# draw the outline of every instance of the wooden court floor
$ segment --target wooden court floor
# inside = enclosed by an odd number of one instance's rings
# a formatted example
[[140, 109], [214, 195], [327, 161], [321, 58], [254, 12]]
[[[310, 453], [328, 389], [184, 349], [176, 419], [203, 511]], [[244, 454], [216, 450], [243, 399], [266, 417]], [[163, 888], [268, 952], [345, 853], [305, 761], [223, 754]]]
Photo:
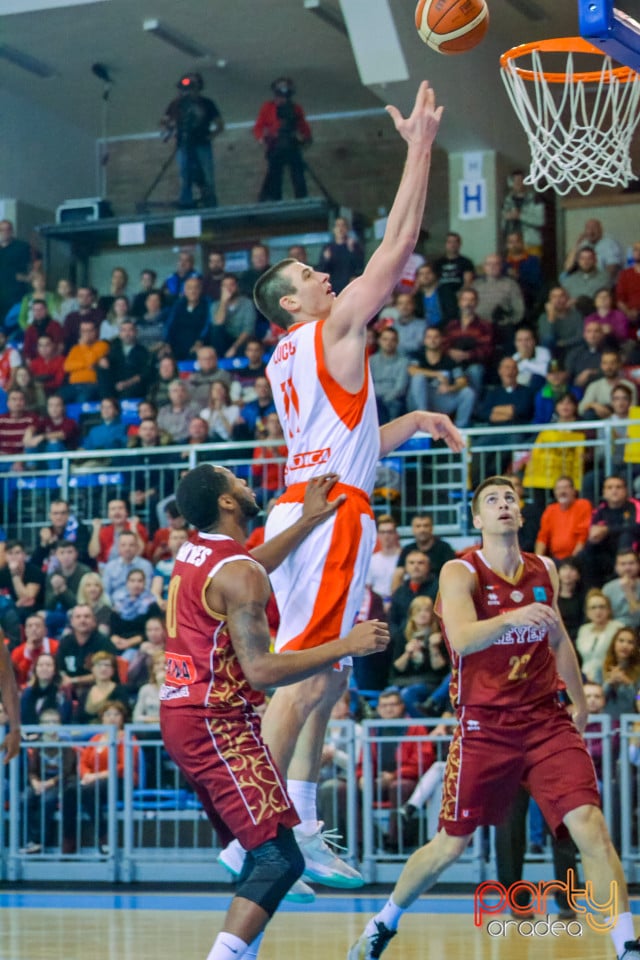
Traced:
[[[8, 894], [0, 895], [0, 960], [204, 960], [222, 923], [224, 902], [220, 897], [210, 897], [212, 909], [201, 909], [207, 897], [192, 898], [184, 894], [152, 896], [111, 895], [104, 897], [74, 893], [62, 896], [42, 894], [32, 897]], [[440, 898], [421, 899], [415, 910], [403, 917], [400, 933], [384, 954], [385, 960], [532, 960], [598, 960], [614, 957], [610, 938], [585, 930], [582, 936], [521, 935], [512, 928], [494, 937], [473, 925], [471, 900]], [[261, 960], [345, 960], [348, 947], [357, 938], [369, 916], [384, 902], [382, 898], [320, 897], [311, 908], [287, 907], [271, 922], [261, 950]]]

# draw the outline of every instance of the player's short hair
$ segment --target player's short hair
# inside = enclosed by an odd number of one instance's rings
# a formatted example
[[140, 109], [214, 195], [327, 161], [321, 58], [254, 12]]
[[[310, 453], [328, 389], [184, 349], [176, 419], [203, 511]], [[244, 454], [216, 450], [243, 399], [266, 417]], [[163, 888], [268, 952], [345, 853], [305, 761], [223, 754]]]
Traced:
[[229, 483], [227, 475], [222, 471], [217, 471], [211, 463], [203, 463], [189, 471], [181, 480], [176, 491], [176, 500], [180, 513], [190, 525], [200, 530], [208, 530], [218, 522], [219, 516], [218, 497], [229, 489]]
[[293, 258], [285, 258], [272, 266], [259, 278], [254, 287], [253, 294], [254, 303], [259, 311], [270, 321], [285, 329], [289, 327], [293, 321], [292, 315], [282, 308], [279, 301], [284, 296], [295, 292], [295, 287], [291, 281], [283, 275], [283, 269], [292, 264], [298, 262]]
[[479, 501], [482, 493], [488, 486], [503, 486], [510, 487], [515, 494], [517, 492], [512, 478], [499, 475], [487, 478], [480, 484], [474, 493], [471, 505], [472, 514], [475, 516], [479, 513]]

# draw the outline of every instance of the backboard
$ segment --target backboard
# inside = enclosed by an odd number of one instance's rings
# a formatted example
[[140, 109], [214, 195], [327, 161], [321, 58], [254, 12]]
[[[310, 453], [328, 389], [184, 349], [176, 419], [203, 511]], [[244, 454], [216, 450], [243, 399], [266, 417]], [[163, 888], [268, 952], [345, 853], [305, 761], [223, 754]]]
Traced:
[[623, 11], [615, 6], [615, 0], [578, 0], [580, 33], [582, 37], [598, 48], [613, 60], [628, 66], [636, 72], [640, 72], [640, 23]]

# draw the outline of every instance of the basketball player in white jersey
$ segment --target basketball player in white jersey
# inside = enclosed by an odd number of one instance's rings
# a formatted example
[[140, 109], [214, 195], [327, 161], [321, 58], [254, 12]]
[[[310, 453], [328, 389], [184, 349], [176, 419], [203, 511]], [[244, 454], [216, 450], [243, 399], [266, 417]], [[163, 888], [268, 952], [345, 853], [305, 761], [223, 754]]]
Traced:
[[[302, 549], [295, 550], [272, 579], [281, 618], [275, 649], [286, 652], [320, 645], [342, 634], [345, 623], [351, 627], [360, 608], [367, 567], [375, 539], [375, 526], [369, 498], [373, 488], [377, 461], [418, 431], [427, 432], [459, 453], [464, 441], [447, 416], [418, 411], [379, 427], [374, 393], [365, 353], [367, 324], [388, 300], [416, 243], [425, 208], [432, 147], [443, 108], [436, 108], [434, 91], [423, 81], [408, 119], [392, 106], [386, 108], [407, 146], [405, 169], [387, 222], [385, 237], [361, 275], [335, 296], [328, 275], [294, 259], [285, 259], [265, 272], [256, 285], [253, 296], [260, 312], [289, 332], [276, 347], [267, 370], [288, 448], [286, 472], [287, 490], [270, 513], [266, 534], [268, 540], [300, 514], [306, 482], [320, 473], [335, 472], [341, 477], [332, 495], [346, 494], [346, 501], [327, 523], [321, 524]], [[362, 886], [361, 874], [337, 858], [326, 842], [316, 811], [316, 789], [325, 732], [331, 710], [347, 686], [349, 670], [344, 663], [275, 694], [263, 719], [264, 737], [280, 770], [288, 774], [287, 786], [301, 821], [295, 835], [306, 862], [305, 879], [343, 888]], [[227, 848], [220, 860], [234, 872], [239, 872], [238, 851]]]

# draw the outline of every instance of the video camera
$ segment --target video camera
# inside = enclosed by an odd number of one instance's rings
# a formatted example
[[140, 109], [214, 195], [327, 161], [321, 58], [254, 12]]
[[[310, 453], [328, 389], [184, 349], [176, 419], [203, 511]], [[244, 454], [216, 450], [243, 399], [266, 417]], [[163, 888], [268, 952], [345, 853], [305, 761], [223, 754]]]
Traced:
[[197, 93], [201, 92], [204, 85], [202, 77], [198, 72], [183, 74], [177, 84], [177, 88], [182, 92]]

